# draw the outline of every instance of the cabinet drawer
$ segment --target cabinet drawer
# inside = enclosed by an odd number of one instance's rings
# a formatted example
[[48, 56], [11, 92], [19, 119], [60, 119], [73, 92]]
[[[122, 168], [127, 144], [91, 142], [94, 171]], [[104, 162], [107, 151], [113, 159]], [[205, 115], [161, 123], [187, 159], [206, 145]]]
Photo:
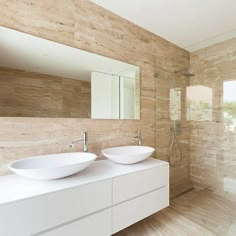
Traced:
[[162, 166], [156, 167], [146, 170], [145, 170], [122, 176], [116, 177], [113, 180], [113, 204], [115, 204], [119, 203], [148, 192], [169, 184], [169, 167], [168, 165], [164, 165]]
[[108, 236], [112, 234], [111, 231], [111, 209], [110, 209], [103, 211], [72, 223], [58, 228], [56, 229], [43, 234], [39, 234], [42, 236], [96, 236]]
[[123, 229], [156, 212], [168, 206], [169, 204], [169, 186], [165, 187], [142, 196], [136, 198], [118, 205], [113, 208], [113, 233], [115, 233]]
[[33, 235], [39, 232], [43, 231], [86, 215], [105, 208], [112, 204], [112, 179], [102, 181], [79, 186], [74, 188], [67, 189], [31, 198], [5, 205], [0, 206], [0, 220], [1, 224], [0, 231], [0, 235], [15, 236], [21, 236]]

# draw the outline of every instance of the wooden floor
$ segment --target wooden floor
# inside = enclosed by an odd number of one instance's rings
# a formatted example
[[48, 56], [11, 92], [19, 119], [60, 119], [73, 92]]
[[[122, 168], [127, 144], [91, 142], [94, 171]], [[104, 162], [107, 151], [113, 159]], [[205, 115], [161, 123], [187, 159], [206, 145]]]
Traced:
[[209, 192], [204, 190], [193, 190], [171, 201], [171, 206], [141, 221], [114, 235], [117, 236], [160, 236], [158, 235], [167, 236], [184, 236], [188, 235], [195, 236], [206, 236], [210, 235], [225, 236], [236, 236], [236, 202], [231, 202]]

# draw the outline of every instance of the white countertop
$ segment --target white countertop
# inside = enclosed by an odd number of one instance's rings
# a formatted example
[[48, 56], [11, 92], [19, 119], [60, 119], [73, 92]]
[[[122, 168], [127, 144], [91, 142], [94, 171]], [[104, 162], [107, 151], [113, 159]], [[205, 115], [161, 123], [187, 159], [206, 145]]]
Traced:
[[150, 168], [164, 165], [168, 165], [168, 163], [164, 161], [158, 160], [153, 158], [149, 158], [144, 161], [136, 164], [130, 165], [125, 165], [117, 164], [108, 160], [96, 161], [84, 170], [72, 176], [61, 179], [53, 180], [34, 180], [22, 177], [16, 174], [4, 176], [0, 177], [0, 204], [6, 204], [32, 197], [49, 193], [81, 185], [99, 181], [143, 170]]

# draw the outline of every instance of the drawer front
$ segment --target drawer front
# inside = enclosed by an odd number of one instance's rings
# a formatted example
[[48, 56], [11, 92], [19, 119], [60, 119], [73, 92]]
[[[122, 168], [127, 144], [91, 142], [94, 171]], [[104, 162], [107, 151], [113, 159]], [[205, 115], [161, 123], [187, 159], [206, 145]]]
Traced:
[[56, 229], [43, 234], [39, 234], [42, 236], [108, 236], [112, 234], [111, 229], [111, 209], [110, 209], [103, 211], [72, 223], [58, 228]]
[[155, 167], [150, 169], [137, 172], [118, 177], [113, 178], [113, 204], [115, 204], [119, 203], [148, 192], [169, 184], [169, 168], [168, 164], [163, 166]]
[[168, 206], [169, 204], [169, 186], [165, 187], [142, 196], [136, 198], [132, 200], [122, 203], [118, 205], [113, 208], [113, 230], [112, 228], [113, 233], [115, 233], [131, 225], [152, 214]]
[[110, 179], [94, 183], [88, 184], [65, 190], [43, 195], [17, 202], [0, 206], [0, 220], [1, 224], [0, 231], [0, 235], [13, 236], [21, 236], [33, 235], [37, 233], [76, 219], [96, 211], [106, 208], [112, 204], [112, 180]]

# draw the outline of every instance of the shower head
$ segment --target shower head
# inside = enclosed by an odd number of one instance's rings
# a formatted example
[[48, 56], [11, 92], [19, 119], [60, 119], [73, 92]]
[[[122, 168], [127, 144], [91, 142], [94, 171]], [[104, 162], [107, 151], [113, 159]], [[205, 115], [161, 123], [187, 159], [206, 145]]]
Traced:
[[180, 73], [185, 76], [187, 77], [191, 77], [196, 75], [194, 74], [189, 70], [191, 69], [184, 69], [186, 70], [176, 71], [174, 72], [176, 73]]
[[196, 75], [192, 73], [190, 69], [188, 69], [182, 72], [184, 73], [182, 73], [184, 76], [191, 77]]

